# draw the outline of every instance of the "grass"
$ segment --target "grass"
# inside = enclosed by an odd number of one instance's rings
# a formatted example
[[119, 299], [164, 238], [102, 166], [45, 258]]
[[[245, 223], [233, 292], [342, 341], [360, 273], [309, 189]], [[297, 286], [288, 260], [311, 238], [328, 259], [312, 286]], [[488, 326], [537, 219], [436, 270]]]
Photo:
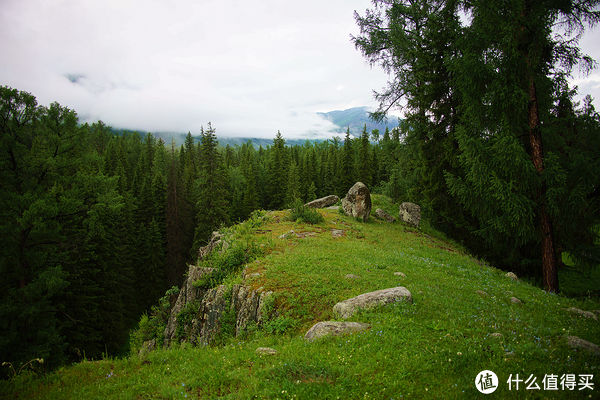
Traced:
[[[471, 398], [479, 395], [474, 385], [475, 376], [484, 369], [495, 371], [500, 381], [495, 398], [514, 398], [506, 382], [511, 373], [526, 378], [532, 373], [541, 387], [544, 374], [594, 374], [595, 390], [547, 392], [519, 389], [518, 398], [597, 396], [600, 358], [589, 353], [569, 349], [565, 336], [574, 335], [596, 343], [600, 342], [600, 323], [568, 313], [565, 308], [600, 309], [598, 298], [571, 298], [549, 294], [523, 281], [513, 281], [505, 277], [503, 272], [482, 263], [434, 231], [412, 228], [400, 223], [388, 224], [372, 218], [364, 224], [331, 210], [319, 210], [325, 221], [312, 225], [287, 220], [285, 211], [273, 212], [255, 235], [269, 244], [267, 253], [246, 265], [246, 273], [260, 272], [259, 276], [248, 281], [251, 286], [273, 291], [275, 312], [270, 324], [241, 338], [231, 338], [222, 346], [193, 348], [185, 344], [169, 349], [160, 349], [144, 356], [83, 362], [40, 377], [25, 373], [0, 384], [0, 395], [9, 398], [78, 399], [82, 398], [167, 399], [175, 398], [224, 399], [276, 398], [283, 399], [337, 399]], [[414, 304], [399, 303], [359, 313], [350, 320], [371, 323], [371, 329], [359, 334], [306, 343], [301, 336], [316, 321], [333, 319], [332, 308], [336, 302], [365, 292], [404, 285], [413, 294]], [[385, 198], [374, 196], [374, 208], [383, 208], [394, 216], [397, 212]], [[255, 354], [257, 347], [273, 347], [279, 352], [273, 356]], [[332, 238], [331, 229], [343, 229], [343, 237]], [[278, 237], [292, 230], [301, 236]], [[512, 295], [522, 300], [523, 304], [511, 304]], [[358, 275], [358, 279], [345, 279], [346, 274]], [[494, 331], [502, 334], [501, 339], [490, 336]], [[393, 275], [399, 271], [405, 273], [405, 278]]]

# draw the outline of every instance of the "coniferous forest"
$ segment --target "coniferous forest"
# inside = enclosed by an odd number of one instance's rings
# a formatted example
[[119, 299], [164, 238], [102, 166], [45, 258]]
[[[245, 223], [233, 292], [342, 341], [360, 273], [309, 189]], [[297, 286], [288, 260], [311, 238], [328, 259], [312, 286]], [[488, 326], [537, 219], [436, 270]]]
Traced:
[[[395, 106], [402, 96], [407, 102], [405, 118], [398, 129], [363, 133], [287, 147], [283, 135], [275, 131], [272, 146], [219, 146], [216, 126], [194, 127], [181, 146], [150, 135], [118, 134], [102, 122], [81, 123], [75, 111], [55, 103], [41, 107], [32, 94], [4, 86], [0, 88], [0, 230], [3, 244], [0, 248], [0, 359], [20, 364], [41, 356], [50, 368], [69, 362], [127, 353], [130, 329], [170, 287], [181, 285], [188, 264], [195, 262], [197, 251], [219, 227], [246, 219], [256, 209], [284, 209], [298, 199], [304, 202], [335, 193], [342, 197], [357, 180], [397, 201], [410, 201], [420, 204], [427, 222], [493, 265], [527, 276], [549, 291], [559, 292], [558, 272], [566, 259], [583, 269], [600, 265], [600, 117], [589, 97], [580, 103], [574, 100], [577, 93], [566, 81], [576, 63], [594, 66], [573, 44], [550, 36], [551, 24], [560, 19], [574, 31], [599, 20], [599, 14], [578, 1], [562, 8], [545, 2], [524, 2], [528, 7], [510, 9], [492, 2], [413, 2], [397, 2], [386, 8], [382, 3], [357, 20], [362, 33], [353, 39], [357, 47], [372, 64], [384, 67], [393, 77], [388, 88], [378, 95], [380, 116]], [[473, 18], [468, 26], [461, 24], [458, 10], [463, 6]]]

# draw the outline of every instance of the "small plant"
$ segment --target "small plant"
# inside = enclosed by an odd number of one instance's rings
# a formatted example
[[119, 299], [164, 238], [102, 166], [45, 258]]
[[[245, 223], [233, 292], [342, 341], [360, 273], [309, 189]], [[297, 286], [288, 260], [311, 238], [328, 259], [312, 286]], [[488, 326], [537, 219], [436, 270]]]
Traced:
[[298, 321], [291, 317], [287, 316], [280, 316], [276, 318], [267, 322], [264, 326], [265, 331], [271, 334], [275, 334], [282, 335], [287, 332], [291, 331], [298, 325]]
[[192, 301], [194, 302], [187, 303], [177, 315], [177, 324], [176, 329], [175, 336], [179, 341], [185, 337], [185, 331], [196, 317], [198, 313], [201, 304], [197, 301]]
[[289, 220], [299, 222], [301, 223], [316, 224], [323, 222], [324, 220], [323, 216], [316, 210], [312, 208], [306, 207], [304, 205], [300, 199], [295, 199], [292, 204], [290, 213]]
[[34, 366], [36, 362], [40, 365], [44, 365], [44, 359], [42, 358], [35, 358], [27, 362], [22, 365], [17, 369], [16, 370], [11, 362], [3, 362], [2, 365], [4, 367], [8, 367], [10, 371], [10, 378], [13, 378], [19, 375], [27, 368], [34, 370]]

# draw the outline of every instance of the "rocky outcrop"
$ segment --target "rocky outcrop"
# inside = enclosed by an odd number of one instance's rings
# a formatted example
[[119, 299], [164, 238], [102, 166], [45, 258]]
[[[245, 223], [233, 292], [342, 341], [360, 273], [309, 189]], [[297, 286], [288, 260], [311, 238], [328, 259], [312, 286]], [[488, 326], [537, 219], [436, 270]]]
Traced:
[[399, 208], [399, 215], [401, 220], [409, 224], [414, 226], [418, 226], [420, 222], [421, 217], [421, 213], [420, 206], [416, 204], [408, 202], [402, 202]]
[[412, 295], [406, 288], [399, 286], [401, 287], [390, 288], [362, 294], [335, 304], [333, 310], [336, 315], [343, 319], [347, 319], [361, 309], [369, 309], [378, 306], [400, 301], [404, 301], [412, 303]]
[[201, 247], [198, 252], [198, 256], [200, 260], [204, 259], [206, 256], [216, 249], [220, 247], [221, 251], [226, 251], [229, 246], [229, 244], [225, 239], [224, 235], [216, 231], [212, 233], [211, 238], [209, 242], [206, 246]]
[[237, 284], [230, 288], [224, 285], [209, 289], [200, 289], [194, 288], [197, 292], [191, 292], [194, 296], [180, 297], [185, 296], [183, 288], [176, 304], [172, 309], [164, 334], [166, 347], [172, 342], [184, 341], [194, 344], [206, 345], [212, 343], [221, 330], [223, 317], [227, 316], [227, 322], [235, 325], [229, 328], [234, 328], [235, 335], [239, 334], [252, 322], [259, 324], [268, 317], [265, 302], [273, 293], [269, 291], [265, 292], [252, 290], [246, 286]]
[[371, 201], [370, 192], [366, 185], [361, 182], [356, 182], [350, 189], [342, 201], [342, 206], [345, 214], [362, 220], [363, 221], [367, 221], [370, 214], [372, 205]]
[[396, 221], [396, 218], [392, 216], [385, 211], [379, 208], [378, 207], [375, 211], [375, 215], [379, 218], [388, 222], [392, 223]]
[[324, 321], [321, 321], [312, 326], [307, 332], [304, 337], [306, 341], [313, 341], [319, 338], [327, 336], [337, 336], [359, 332], [370, 328], [369, 324], [354, 322]]
[[314, 200], [305, 204], [305, 207], [314, 208], [325, 208], [331, 206], [335, 204], [339, 201], [339, 197], [335, 195], [330, 195], [325, 197], [317, 199]]

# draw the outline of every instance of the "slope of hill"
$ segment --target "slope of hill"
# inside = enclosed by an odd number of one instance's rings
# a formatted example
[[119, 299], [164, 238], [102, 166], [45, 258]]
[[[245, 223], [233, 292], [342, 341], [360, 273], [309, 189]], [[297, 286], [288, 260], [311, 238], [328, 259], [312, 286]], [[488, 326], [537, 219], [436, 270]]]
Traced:
[[[372, 217], [365, 224], [329, 209], [323, 209], [324, 222], [312, 225], [287, 220], [288, 211], [266, 212], [230, 229], [228, 233], [248, 248], [259, 249], [262, 255], [223, 279], [221, 283], [229, 286], [243, 282], [254, 289], [274, 292], [273, 312], [261, 326], [251, 325], [237, 337], [231, 336], [231, 321], [222, 321], [221, 346], [193, 347], [184, 343], [127, 358], [83, 362], [39, 378], [24, 372], [11, 381], [0, 383], [0, 397], [54, 399], [158, 398], [237, 399], [263, 398], [308, 399], [474, 398], [479, 394], [474, 381], [480, 371], [491, 370], [499, 377], [495, 397], [515, 398], [515, 382], [509, 390], [508, 379], [521, 378], [518, 398], [535, 397], [569, 398], [596, 394], [600, 355], [584, 349], [574, 350], [568, 344], [568, 337], [575, 336], [597, 343], [600, 336], [600, 323], [588, 313], [586, 317], [566, 310], [571, 307], [599, 311], [600, 305], [596, 299], [571, 299], [548, 293], [523, 281], [509, 279], [504, 273], [473, 258], [462, 248], [426, 226], [418, 229], [399, 223], [385, 223]], [[338, 302], [368, 291], [404, 286], [412, 293], [413, 303], [397, 303], [357, 313], [349, 320], [371, 324], [370, 329], [361, 333], [307, 342], [302, 336], [316, 322], [336, 319], [331, 307]], [[556, 391], [544, 391], [542, 379], [551, 374], [564, 381]], [[384, 196], [373, 196], [374, 205], [396, 215], [397, 208]], [[592, 375], [593, 390], [579, 388], [582, 375]], [[541, 390], [527, 390], [524, 380], [534, 376]], [[258, 347], [270, 347], [278, 352], [273, 355], [256, 353]], [[563, 385], [568, 374], [576, 378], [573, 389]]]
[[344, 134], [348, 126], [351, 132], [354, 136], [358, 136], [362, 131], [365, 124], [366, 124], [368, 133], [374, 129], [378, 129], [382, 135], [386, 128], [393, 129], [399, 125], [398, 119], [390, 118], [384, 123], [378, 123], [372, 120], [369, 116], [368, 107], [356, 107], [344, 110], [339, 110], [323, 113], [317, 113], [317, 114], [338, 126], [337, 132]]

